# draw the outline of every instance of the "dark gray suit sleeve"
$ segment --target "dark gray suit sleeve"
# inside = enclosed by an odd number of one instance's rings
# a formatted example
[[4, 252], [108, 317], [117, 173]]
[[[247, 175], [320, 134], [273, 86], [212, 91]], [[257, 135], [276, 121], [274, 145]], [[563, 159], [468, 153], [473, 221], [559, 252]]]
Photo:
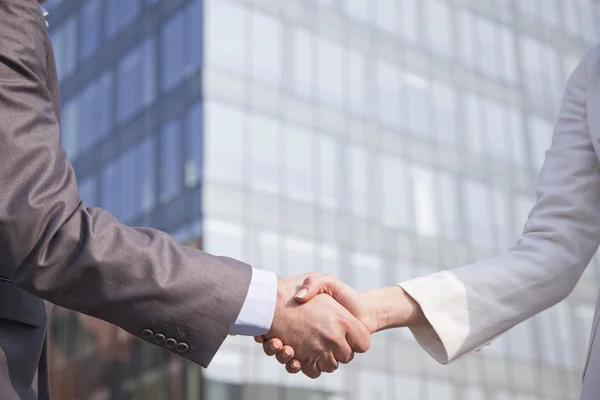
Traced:
[[47, 55], [51, 50], [43, 17], [35, 0], [0, 0], [0, 274], [31, 293], [58, 305], [96, 317], [117, 325], [136, 336], [146, 329], [188, 345], [189, 349], [183, 356], [203, 366], [207, 366], [235, 321], [246, 296], [251, 276], [251, 267], [232, 259], [217, 257], [180, 245], [167, 234], [151, 229], [126, 227], [104, 210], [97, 208], [86, 208], [79, 198], [74, 172], [60, 144], [60, 129], [48, 87]]

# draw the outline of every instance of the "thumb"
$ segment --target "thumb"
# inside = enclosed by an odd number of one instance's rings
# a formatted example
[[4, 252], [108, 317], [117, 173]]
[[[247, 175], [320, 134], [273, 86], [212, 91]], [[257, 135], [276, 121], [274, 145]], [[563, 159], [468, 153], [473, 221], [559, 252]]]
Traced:
[[302, 303], [306, 303], [319, 294], [330, 294], [333, 298], [333, 293], [337, 292], [337, 284], [340, 280], [338, 278], [332, 275], [311, 275], [306, 277], [295, 296], [296, 300]]
[[321, 275], [319, 276], [310, 276], [306, 278], [302, 286], [295, 296], [296, 301], [304, 303], [310, 300], [319, 294], [327, 294], [331, 296], [354, 316], [359, 316], [362, 312], [362, 307], [359, 293], [333, 275]]

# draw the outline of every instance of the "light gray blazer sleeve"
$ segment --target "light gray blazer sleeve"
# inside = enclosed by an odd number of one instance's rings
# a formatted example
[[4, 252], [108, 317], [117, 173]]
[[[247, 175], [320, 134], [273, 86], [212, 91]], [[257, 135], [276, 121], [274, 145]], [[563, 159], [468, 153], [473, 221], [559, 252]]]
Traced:
[[569, 79], [556, 125], [551, 147], [548, 151], [538, 182], [537, 201], [530, 213], [522, 235], [515, 246], [503, 254], [452, 270], [438, 273], [399, 284], [421, 305], [430, 325], [412, 329], [419, 343], [439, 362], [448, 363], [477, 350], [520, 322], [554, 305], [571, 293], [600, 243], [600, 167], [588, 127], [588, 121], [595, 111], [588, 109], [588, 98], [600, 96], [597, 91], [588, 91], [598, 80], [598, 61], [599, 49], [595, 49], [579, 64]]
[[168, 235], [152, 229], [126, 227], [103, 209], [86, 207], [79, 198], [74, 172], [60, 144], [60, 128], [48, 88], [48, 79], [55, 79], [55, 65], [47, 65], [52, 50], [44, 20], [36, 0], [0, 0], [0, 274], [31, 293], [58, 305], [96, 317], [117, 325], [134, 335], [148, 329], [188, 344], [189, 350], [182, 355], [194, 362], [207, 366], [235, 321], [246, 295], [252, 268], [235, 260], [217, 257], [180, 245]]

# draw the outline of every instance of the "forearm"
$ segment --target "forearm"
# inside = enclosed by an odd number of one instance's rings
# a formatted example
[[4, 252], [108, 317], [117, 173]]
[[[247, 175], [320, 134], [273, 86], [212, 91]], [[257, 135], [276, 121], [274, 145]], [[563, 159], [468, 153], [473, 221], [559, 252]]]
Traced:
[[[148, 228], [132, 228], [121, 224], [103, 209], [80, 207], [56, 232], [22, 263], [12, 276], [15, 284], [36, 295], [63, 307], [75, 310], [104, 320], [119, 326], [134, 335], [142, 336], [145, 329], [188, 344], [190, 350], [178, 353], [204, 366], [208, 364], [235, 322], [246, 296], [251, 276], [251, 267], [236, 260], [214, 256], [179, 244], [167, 234]], [[153, 343], [160, 339], [143, 337]]]

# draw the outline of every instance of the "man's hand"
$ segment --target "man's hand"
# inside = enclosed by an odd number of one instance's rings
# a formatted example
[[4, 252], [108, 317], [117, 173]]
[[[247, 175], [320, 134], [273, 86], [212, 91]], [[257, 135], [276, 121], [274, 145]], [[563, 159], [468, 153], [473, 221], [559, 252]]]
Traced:
[[305, 276], [293, 278], [278, 278], [278, 292], [275, 313], [271, 330], [263, 337], [268, 338], [276, 338], [290, 345], [294, 350], [293, 357], [300, 362], [302, 371], [311, 378], [317, 378], [323, 372], [333, 372], [338, 366], [338, 362], [346, 363], [351, 361], [355, 352], [366, 352], [370, 346], [370, 332], [347, 310], [338, 303], [332, 296], [315, 293], [309, 303], [302, 304], [295, 300], [295, 296], [304, 280]]
[[[326, 294], [332, 297], [354, 315], [358, 320], [362, 322], [370, 333], [391, 328], [424, 324], [426, 320], [418, 304], [401, 288], [397, 286], [358, 293], [354, 289], [342, 282], [337, 277], [330, 275], [312, 275], [307, 277], [295, 297], [298, 302], [306, 303], [318, 295]], [[266, 337], [256, 337], [255, 340], [259, 343], [263, 343], [264, 352], [268, 355], [276, 355], [277, 360], [282, 364], [286, 364], [286, 368], [289, 373], [298, 373], [302, 367], [302, 362], [295, 357], [295, 349], [287, 342], [278, 337], [269, 339], [265, 341]]]

